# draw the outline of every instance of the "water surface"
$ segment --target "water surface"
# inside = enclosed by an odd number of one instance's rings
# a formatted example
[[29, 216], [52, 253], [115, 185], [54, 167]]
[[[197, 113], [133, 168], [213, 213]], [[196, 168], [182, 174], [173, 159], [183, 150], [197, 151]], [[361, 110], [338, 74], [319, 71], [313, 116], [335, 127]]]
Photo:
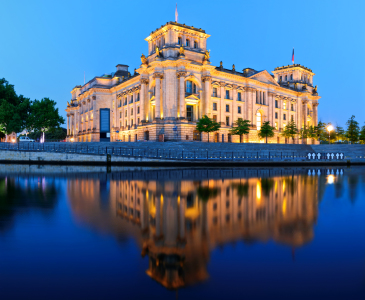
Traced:
[[181, 169], [74, 167], [0, 165], [0, 299], [135, 299], [220, 299], [224, 298], [267, 299], [365, 299], [365, 167], [338, 168], [281, 168]]

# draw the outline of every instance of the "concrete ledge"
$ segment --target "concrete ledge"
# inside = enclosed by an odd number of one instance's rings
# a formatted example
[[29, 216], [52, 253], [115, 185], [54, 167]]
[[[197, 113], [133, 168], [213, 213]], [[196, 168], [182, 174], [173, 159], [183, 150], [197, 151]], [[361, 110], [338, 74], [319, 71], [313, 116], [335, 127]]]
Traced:
[[287, 158], [282, 160], [277, 159], [273, 160], [266, 160], [262, 159], [258, 160], [243, 161], [223, 160], [210, 160], [206, 161], [202, 160], [180, 160], [160, 159], [140, 157], [133, 157], [111, 156], [111, 161], [107, 162], [107, 155], [91, 154], [79, 154], [23, 151], [6, 151], [0, 151], [0, 162], [4, 163], [19, 164], [38, 164], [42, 165], [46, 164], [63, 165], [104, 165], [127, 166], [139, 165], [142, 166], [185, 166], [183, 167], [194, 166], [224, 166], [228, 167], [243, 166], [310, 166], [333, 165], [361, 164], [365, 164], [365, 160], [353, 159], [354, 160], [332, 161], [298, 160], [288, 160]]

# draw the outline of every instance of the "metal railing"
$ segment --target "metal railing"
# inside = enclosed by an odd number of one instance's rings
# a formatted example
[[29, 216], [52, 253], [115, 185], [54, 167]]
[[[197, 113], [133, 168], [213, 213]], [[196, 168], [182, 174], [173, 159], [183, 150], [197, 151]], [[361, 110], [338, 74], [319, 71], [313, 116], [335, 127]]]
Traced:
[[[21, 151], [43, 152], [62, 153], [72, 153], [98, 155], [110, 155], [126, 157], [164, 159], [178, 160], [211, 161], [299, 161], [308, 160], [308, 152], [302, 151], [270, 151], [266, 150], [258, 151], [251, 150], [245, 151], [240, 151], [196, 150], [163, 149], [153, 148], [132, 148], [113, 146], [97, 146], [84, 144], [56, 143], [30, 143], [0, 143], [0, 150]], [[323, 157], [324, 161], [327, 158]]]

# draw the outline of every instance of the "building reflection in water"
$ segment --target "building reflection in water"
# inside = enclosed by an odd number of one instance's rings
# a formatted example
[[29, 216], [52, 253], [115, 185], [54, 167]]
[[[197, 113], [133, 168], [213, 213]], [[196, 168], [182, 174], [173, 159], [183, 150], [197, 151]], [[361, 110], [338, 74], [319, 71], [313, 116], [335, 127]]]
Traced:
[[167, 288], [173, 289], [205, 280], [208, 276], [207, 267], [210, 252], [218, 246], [239, 241], [249, 242], [273, 240], [293, 248], [302, 246], [313, 239], [313, 228], [317, 218], [318, 206], [318, 181], [321, 176], [307, 176], [306, 170], [291, 170], [187, 170], [114, 173], [97, 178], [68, 180], [68, 193], [73, 211], [78, 219], [104, 232], [110, 232], [121, 238], [132, 235], [139, 245], [143, 256], [147, 256], [149, 260], [147, 274]]

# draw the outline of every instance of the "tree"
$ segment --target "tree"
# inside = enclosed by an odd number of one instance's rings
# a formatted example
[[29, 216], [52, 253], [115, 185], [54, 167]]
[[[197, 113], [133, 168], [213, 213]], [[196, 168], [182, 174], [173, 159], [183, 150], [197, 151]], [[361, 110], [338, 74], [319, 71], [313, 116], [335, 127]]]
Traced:
[[213, 120], [208, 117], [209, 116], [204, 115], [197, 123], [196, 126], [196, 130], [200, 132], [204, 132], [208, 133], [208, 143], [209, 141], [209, 133], [212, 132], [218, 131], [221, 126], [220, 124]]
[[14, 86], [10, 84], [4, 78], [0, 80], [0, 131], [6, 134], [10, 134], [13, 132], [17, 133], [22, 131], [26, 126], [28, 116], [30, 108], [31, 103], [30, 99], [26, 98], [22, 95], [18, 96], [14, 90]]
[[359, 139], [361, 143], [361, 144], [365, 144], [365, 125], [361, 127], [360, 136], [359, 134]]
[[327, 125], [327, 124], [320, 121], [319, 120], [317, 127], [316, 126], [317, 130], [317, 136], [319, 139], [320, 140], [327, 140], [328, 138], [328, 134], [326, 129]]
[[294, 144], [294, 139], [297, 134], [298, 134], [298, 130], [294, 121], [290, 121], [286, 126], [283, 131], [282, 134], [285, 138], [292, 138]]
[[258, 133], [258, 136], [261, 138], [266, 138], [266, 144], [267, 142], [267, 138], [269, 137], [273, 137], [275, 135], [274, 130], [276, 128], [271, 126], [269, 121], [265, 121], [262, 125]]
[[335, 130], [336, 132], [336, 141], [344, 141], [346, 138], [346, 134], [344, 129], [342, 128], [344, 127], [336, 126]]
[[353, 114], [350, 119], [347, 121], [346, 125], [348, 126], [346, 132], [346, 136], [350, 142], [351, 141], [353, 143], [357, 142], [359, 138], [359, 132], [360, 130], [358, 122], [355, 120], [355, 116]]
[[56, 102], [48, 98], [44, 98], [41, 100], [36, 100], [31, 104], [30, 114], [28, 118], [27, 127], [30, 130], [38, 131], [43, 132], [57, 128], [59, 128], [65, 121], [63, 117], [59, 115], [58, 108], [55, 108]]
[[242, 141], [242, 136], [243, 134], [246, 135], [249, 133], [250, 129], [250, 121], [248, 120], [244, 120], [241, 118], [240, 118], [233, 123], [237, 126], [235, 126], [230, 129], [230, 133], [233, 135], [239, 135], [240, 137], [240, 144]]

